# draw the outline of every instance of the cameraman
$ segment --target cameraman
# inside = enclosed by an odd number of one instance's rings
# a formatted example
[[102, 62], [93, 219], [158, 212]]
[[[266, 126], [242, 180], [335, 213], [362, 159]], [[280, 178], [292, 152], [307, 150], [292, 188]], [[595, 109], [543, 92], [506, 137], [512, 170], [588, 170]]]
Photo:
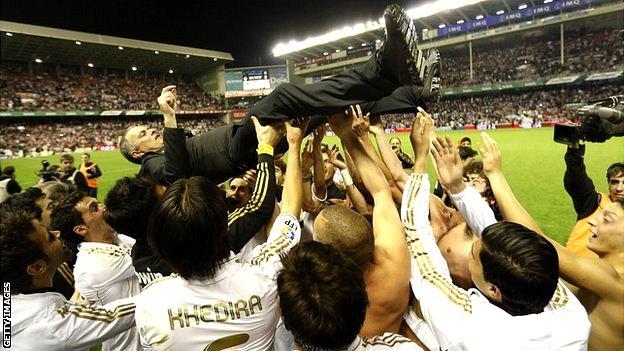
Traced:
[[88, 189], [87, 193], [92, 197], [97, 198], [98, 179], [102, 174], [102, 173], [98, 165], [94, 162], [90, 162], [90, 155], [87, 153], [82, 153], [82, 160], [80, 168], [80, 172], [84, 175], [86, 183]]
[[601, 213], [607, 205], [616, 200], [624, 197], [624, 163], [620, 162], [612, 164], [607, 170], [606, 175], [608, 185], [609, 195], [597, 192], [592, 180], [588, 177], [583, 160], [585, 151], [585, 145], [577, 141], [574, 145], [569, 146], [565, 155], [566, 169], [564, 177], [564, 185], [566, 190], [572, 199], [575, 210], [577, 214], [577, 222], [573, 228], [566, 244], [575, 254], [585, 256], [598, 257], [586, 247], [589, 239], [592, 235], [588, 221], [594, 218], [597, 214]]
[[77, 189], [85, 192], [88, 192], [87, 182], [85, 176], [79, 170], [74, 167], [74, 157], [70, 154], [63, 154], [60, 161], [61, 165], [61, 181], [75, 185]]

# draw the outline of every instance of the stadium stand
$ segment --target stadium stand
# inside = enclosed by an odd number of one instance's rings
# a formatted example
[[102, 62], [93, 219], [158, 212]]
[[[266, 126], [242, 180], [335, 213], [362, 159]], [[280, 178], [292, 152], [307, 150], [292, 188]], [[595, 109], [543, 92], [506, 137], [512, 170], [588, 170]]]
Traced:
[[44, 68], [40, 68], [40, 72], [27, 73], [24, 63], [15, 63], [11, 65], [6, 65], [8, 69], [0, 71], [1, 102], [0, 111], [27, 111], [118, 110], [122, 109], [131, 110], [144, 110], [158, 108], [154, 99], [154, 93], [166, 85], [173, 84], [177, 85], [180, 93], [180, 110], [221, 109], [225, 106], [222, 97], [214, 96], [203, 91], [193, 82], [188, 79], [164, 79], [160, 77], [125, 77], [122, 72], [83, 74], [71, 72], [72, 67], [59, 67], [67, 71], [58, 74], [48, 73]]

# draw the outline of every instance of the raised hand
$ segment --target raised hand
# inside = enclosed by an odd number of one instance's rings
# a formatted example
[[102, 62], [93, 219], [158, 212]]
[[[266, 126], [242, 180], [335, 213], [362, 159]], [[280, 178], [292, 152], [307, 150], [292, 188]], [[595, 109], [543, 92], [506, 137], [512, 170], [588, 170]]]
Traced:
[[331, 128], [334, 133], [341, 139], [353, 132], [351, 130], [353, 120], [353, 116], [349, 112], [349, 108], [347, 111], [334, 114], [327, 117]]
[[348, 111], [353, 116], [352, 127], [353, 131], [360, 137], [364, 137], [368, 135], [370, 124], [370, 119], [369, 121], [370, 114], [364, 115], [359, 104], [354, 106], [350, 106]]
[[437, 163], [438, 179], [444, 188], [448, 189], [453, 194], [463, 191], [466, 185], [463, 181], [463, 166], [457, 148], [454, 147], [450, 137], [446, 135], [446, 138], [439, 137], [433, 141], [433, 147], [431, 151]]
[[301, 144], [303, 137], [309, 121], [308, 117], [297, 118], [298, 123], [297, 127], [288, 121], [285, 121], [284, 124], [286, 131], [286, 137], [289, 145]]
[[486, 176], [490, 177], [493, 175], [502, 173], [501, 158], [501, 152], [496, 141], [483, 131], [481, 134], [482, 143], [479, 142], [478, 149], [483, 159], [483, 166]]
[[302, 170], [308, 170], [312, 167], [314, 163], [313, 150], [314, 147], [312, 142], [308, 139], [307, 138], [306, 142], [303, 147], [301, 166], [302, 164]]
[[334, 165], [334, 166], [340, 170], [347, 169], [347, 166], [337, 146], [335, 145], [330, 149], [329, 156], [329, 162]]
[[381, 118], [378, 116], [371, 116], [369, 120], [370, 121], [369, 130], [372, 134], [377, 135], [384, 134], [385, 132]]
[[415, 118], [413, 126], [410, 135], [410, 141], [412, 145], [414, 153], [417, 159], [420, 158], [426, 159], [430, 146], [432, 133], [434, 129], [433, 124], [434, 126], [433, 120], [430, 115], [418, 106], [419, 111]]
[[170, 85], [163, 88], [160, 95], [157, 99], [159, 106], [160, 111], [166, 119], [175, 117], [175, 114], [177, 110], [177, 93], [175, 85]]
[[319, 146], [320, 147], [322, 141], [326, 134], [326, 128], [325, 124], [319, 126], [314, 130], [313, 135], [313, 142], [315, 146]]
[[284, 127], [283, 123], [276, 123], [264, 126], [261, 125], [255, 116], [251, 116], [251, 119], [254, 125], [258, 142], [258, 145], [265, 144], [270, 146], [275, 147], [279, 141], [283, 137], [284, 131]]

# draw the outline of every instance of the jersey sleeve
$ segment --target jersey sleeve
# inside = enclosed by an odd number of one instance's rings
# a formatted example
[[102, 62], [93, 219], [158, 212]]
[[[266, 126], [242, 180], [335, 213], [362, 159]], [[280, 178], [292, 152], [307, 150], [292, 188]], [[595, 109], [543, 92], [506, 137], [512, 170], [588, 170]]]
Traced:
[[301, 230], [299, 222], [292, 214], [280, 214], [275, 220], [268, 237], [267, 242], [255, 248], [252, 253], [250, 263], [257, 266], [264, 265], [275, 266], [275, 272], [281, 265], [279, 262], [282, 255], [287, 254], [293, 246], [299, 243], [301, 236]]
[[450, 197], [453, 202], [470, 228], [480, 237], [484, 229], [488, 226], [497, 222], [494, 213], [483, 198], [475, 188], [471, 186], [466, 186], [466, 188], [461, 192], [457, 194], [450, 194]]
[[134, 312], [136, 307], [132, 299], [122, 299], [100, 307], [78, 305], [67, 303], [57, 309], [56, 314], [52, 315], [48, 323], [50, 332], [60, 336], [64, 345], [64, 349], [71, 350], [78, 350], [88, 348], [127, 330], [135, 326]]
[[411, 275], [410, 282], [415, 298], [419, 300], [424, 319], [436, 336], [441, 349], [446, 349], [459, 344], [467, 337], [466, 326], [467, 320], [472, 312], [472, 303], [469, 293], [453, 284], [450, 275], [447, 264], [438, 248], [428, 219], [429, 209], [429, 182], [427, 174], [412, 174], [408, 179], [404, 191], [401, 212], [401, 216], [404, 224], [409, 249], [412, 257], [411, 262]]

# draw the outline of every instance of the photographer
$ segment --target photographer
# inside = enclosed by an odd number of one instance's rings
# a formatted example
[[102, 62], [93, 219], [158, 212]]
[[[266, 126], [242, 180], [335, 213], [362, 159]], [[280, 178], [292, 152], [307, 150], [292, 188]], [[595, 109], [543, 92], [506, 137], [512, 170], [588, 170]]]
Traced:
[[87, 188], [87, 193], [91, 196], [97, 198], [98, 179], [102, 174], [97, 164], [93, 162], [90, 162], [90, 155], [87, 153], [82, 153], [82, 160], [80, 168], [80, 172], [84, 175], [86, 183]]
[[593, 257], [598, 257], [586, 247], [591, 234], [589, 221], [598, 214], [603, 212], [605, 207], [616, 200], [624, 197], [624, 163], [621, 162], [612, 164], [607, 170], [606, 175], [608, 185], [609, 195], [597, 192], [592, 180], [587, 175], [584, 161], [585, 145], [578, 142], [569, 146], [565, 155], [566, 169], [564, 177], [564, 185], [567, 192], [572, 199], [577, 216], [577, 222], [573, 228], [566, 244], [566, 246], [578, 255]]
[[87, 192], [89, 191], [87, 184], [87, 181], [84, 175], [79, 170], [74, 167], [74, 157], [70, 154], [63, 154], [60, 161], [61, 165], [61, 181], [74, 185], [78, 188], [76, 189]]

